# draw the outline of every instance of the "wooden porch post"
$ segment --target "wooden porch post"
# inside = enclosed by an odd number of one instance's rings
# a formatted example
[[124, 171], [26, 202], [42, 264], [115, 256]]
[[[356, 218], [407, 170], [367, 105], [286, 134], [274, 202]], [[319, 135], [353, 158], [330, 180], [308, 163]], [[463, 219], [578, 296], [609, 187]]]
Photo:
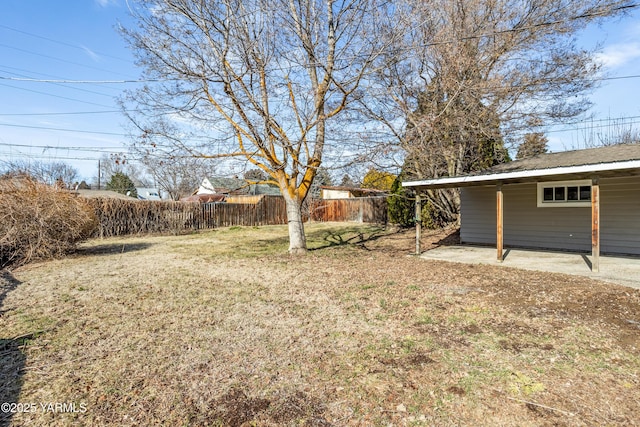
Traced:
[[592, 251], [592, 272], [599, 272], [600, 242], [600, 205], [599, 182], [598, 176], [592, 178], [591, 197], [591, 213], [592, 221], [591, 219]]
[[422, 210], [421, 201], [421, 197], [419, 193], [416, 193], [415, 208], [415, 214], [416, 236], [416, 255], [421, 255], [421, 246], [420, 242], [421, 238], [421, 208]]
[[496, 185], [496, 205], [497, 209], [496, 214], [496, 220], [497, 224], [496, 231], [497, 232], [496, 237], [497, 259], [498, 263], [503, 261], [503, 200], [502, 183]]

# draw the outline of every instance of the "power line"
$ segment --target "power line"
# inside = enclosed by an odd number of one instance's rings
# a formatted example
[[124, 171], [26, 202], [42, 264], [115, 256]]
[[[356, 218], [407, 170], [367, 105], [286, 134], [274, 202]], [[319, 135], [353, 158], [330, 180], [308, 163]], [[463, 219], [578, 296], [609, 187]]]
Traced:
[[[600, 11], [596, 11], [566, 18], [566, 19], [544, 22], [520, 27], [494, 31], [493, 32], [440, 41], [428, 42], [418, 46], [425, 47], [456, 43], [462, 41], [476, 39], [489, 38], [499, 35], [517, 32], [521, 32], [536, 28], [555, 25], [572, 21], [610, 15], [616, 12], [638, 8], [640, 4], [630, 4], [610, 9], [604, 8]], [[121, 84], [150, 82], [173, 81], [178, 79], [136, 79], [114, 80], [78, 80], [64, 79], [58, 80], [50, 79], [12, 79], [12, 80], [54, 83]], [[43, 57], [101, 71], [108, 71], [99, 68], [73, 62], [27, 50], [2, 44], [0, 46]], [[78, 49], [85, 51], [83, 47], [37, 35], [2, 25], [0, 27], [3, 28]], [[110, 55], [99, 53], [103, 56], [111, 57], [122, 61], [131, 62], [124, 59]], [[323, 66], [320, 62], [307, 64], [304, 68], [310, 66]], [[282, 71], [288, 70], [290, 68], [276, 67]], [[617, 78], [605, 78], [597, 80], [612, 80]], [[637, 78], [633, 76], [619, 77], [622, 78]], [[407, 51], [413, 49], [413, 47], [406, 47]], [[422, 24], [414, 26], [414, 29], [421, 26]], [[116, 74], [124, 75], [125, 74], [114, 72]]]
[[[29, 78], [33, 78], [29, 75], [38, 75], [43, 76], [42, 80], [70, 80], [63, 77], [56, 76], [35, 71], [30, 70], [26, 70], [21, 68], [4, 65], [0, 65], [0, 69], [4, 69], [3, 71], [8, 74], [11, 74], [15, 76]], [[120, 90], [119, 88], [115, 88], [112, 86], [98, 85], [94, 85], [102, 89], [115, 90]], [[56, 84], [59, 86], [67, 88], [67, 87], [60, 84]]]
[[[53, 116], [76, 115], [82, 115], [103, 114], [107, 114], [122, 113], [124, 110], [105, 110], [103, 111], [95, 111], [73, 112], [59, 112], [37, 113], [0, 113], [0, 116], [16, 116], [20, 117], [41, 116]], [[130, 111], [133, 112], [133, 110]]]
[[594, 81], [616, 80], [629, 79], [640, 78], [640, 75], [631, 75], [627, 76], [620, 76], [606, 77], [602, 78], [594, 79]]
[[609, 8], [603, 7], [601, 11], [595, 11], [574, 16], [571, 16], [564, 19], [539, 23], [521, 27], [495, 31], [490, 33], [464, 37], [460, 39], [447, 41], [424, 44], [423, 47], [427, 47], [431, 45], [454, 43], [459, 41], [463, 41], [467, 40], [493, 37], [499, 35], [524, 31], [542, 27], [551, 26], [578, 20], [612, 15], [616, 12], [620, 12], [640, 7], [640, 4], [635, 3], [613, 8]]
[[174, 81], [178, 79], [150, 79], [128, 80], [82, 80], [60, 79], [42, 79], [26, 78], [12, 77], [0, 76], [0, 79], [5, 80], [24, 82], [50, 83], [69, 84], [118, 84], [141, 83], [151, 82], [170, 81]]
[[608, 123], [620, 121], [640, 119], [640, 116], [622, 116], [620, 117], [611, 117], [600, 119], [590, 119], [578, 120], [566, 123], [554, 125], [550, 125], [549, 127], [558, 126], [562, 126], [579, 124], [584, 123], [589, 123], [608, 122]]
[[[544, 133], [555, 133], [566, 132], [583, 131], [587, 131], [596, 129], [609, 128], [615, 126], [625, 126], [639, 124], [640, 121], [624, 121], [619, 123], [609, 123], [600, 125], [592, 126], [579, 127], [560, 129], [556, 129], [548, 130]], [[636, 116], [634, 117], [628, 117], [631, 118], [639, 118], [640, 116]], [[587, 121], [582, 123], [588, 123]]]
[[[164, 80], [157, 79], [151, 80], [95, 80], [43, 79], [32, 79], [26, 78], [22, 79], [7, 77], [0, 77], [0, 79], [9, 80], [49, 83], [70, 84], [78, 83], [79, 84], [117, 84], [167, 81], [170, 79]], [[128, 135], [108, 132], [100, 132], [32, 126], [17, 125], [0, 123], [3, 126], [21, 127], [26, 128], [69, 132], [86, 133], [121, 136], [126, 136]], [[587, 14], [571, 17], [565, 20], [536, 24], [528, 28], [552, 25], [571, 20], [582, 19], [604, 15], [604, 12]], [[488, 37], [503, 33], [527, 30], [526, 26], [520, 28], [497, 31], [497, 32], [468, 37], [463, 39]], [[608, 80], [631, 79], [640, 78], [640, 74], [631, 76], [622, 76], [593, 79], [594, 81], [603, 80]], [[39, 92], [31, 90], [31, 92], [40, 93], [59, 98], [103, 106], [102, 105], [46, 93]], [[48, 113], [51, 115], [76, 114], [103, 114], [107, 112], [91, 112], [83, 113], [80, 112], [76, 113]], [[617, 11], [628, 9], [637, 8], [639, 4], [633, 4], [612, 9]], [[548, 132], [562, 132], [576, 130], [591, 129], [589, 128], [573, 128], [575, 129], [552, 130]], [[452, 43], [460, 40], [451, 40], [433, 44]], [[2, 25], [0, 27], [15, 31], [22, 32]], [[20, 88], [16, 88], [12, 86], [4, 85], [17, 89], [30, 91], [29, 89]], [[80, 47], [67, 44], [69, 46], [81, 49]], [[32, 36], [39, 37], [47, 40], [47, 38], [34, 35]], [[47, 113], [38, 113], [45, 116]], [[9, 115], [21, 115], [19, 114], [6, 114]], [[37, 113], [28, 115], [36, 115]]]
[[[0, 123], [0, 126], [16, 127], [37, 130], [46, 130], [75, 133], [129, 137], [130, 135], [120, 133], [59, 128], [39, 126], [21, 125], [16, 124]], [[392, 138], [395, 136], [389, 132], [379, 131], [365, 132], [361, 131], [351, 132], [354, 136], [346, 136], [349, 132], [344, 130], [340, 138], [335, 138], [336, 140], [345, 141], [360, 141], [365, 137], [370, 138], [372, 134], [379, 138]], [[616, 125], [614, 122], [600, 125], [559, 129], [548, 129], [543, 133], [558, 133], [606, 128]], [[38, 148], [59, 149], [79, 149], [83, 147], [65, 147], [43, 146], [24, 145], [14, 144], [6, 144], [0, 143], [0, 145], [9, 146], [18, 146]], [[619, 126], [631, 125], [640, 123], [640, 121], [623, 121], [627, 120], [640, 118], [640, 116], [630, 116], [614, 119], [620, 121]], [[203, 137], [192, 137], [187, 139], [194, 141], [199, 140], [203, 140]], [[573, 124], [595, 122], [586, 120], [584, 121], [573, 122]], [[609, 119], [595, 120], [600, 123]], [[116, 149], [125, 148], [126, 147], [120, 147]], [[332, 137], [328, 139], [334, 140]]]
[[[47, 83], [68, 84], [121, 84], [140, 83], [157, 82], [178, 81], [181, 80], [176, 78], [172, 79], [149, 79], [127, 80], [84, 80], [62, 79], [40, 79], [32, 78], [14, 77], [0, 76], [0, 80], [4, 80], [22, 82]], [[607, 81], [612, 80], [633, 79], [640, 78], [640, 75], [629, 75], [627, 76], [597, 77], [586, 79], [589, 81]]]
[[[59, 82], [52, 80], [47, 82], [43, 80], [44, 83], [50, 84], [64, 88], [65, 90], [69, 90], [69, 89], [82, 92], [113, 98], [114, 95], [89, 89], [70, 86], [66, 86]], [[12, 81], [19, 82], [23, 82], [28, 81], [28, 78], [20, 77], [14, 77], [0, 76], [0, 80]], [[104, 88], [104, 86], [97, 86], [101, 88]]]
[[46, 130], [67, 132], [78, 133], [90, 134], [105, 135], [115, 136], [128, 137], [129, 135], [119, 133], [109, 132], [94, 131], [82, 130], [69, 129], [49, 127], [39, 126], [22, 125], [5, 123], [0, 123], [0, 126], [23, 128], [38, 130]]
[[113, 108], [113, 105], [108, 105], [87, 101], [82, 100], [63, 96], [45, 92], [19, 87], [14, 86], [6, 84], [0, 83], [0, 86], [5, 86], [17, 90], [25, 91], [42, 95], [49, 96], [57, 98], [85, 104], [97, 106], [107, 108]]
[[80, 151], [83, 152], [112, 152], [120, 150], [126, 150], [126, 147], [91, 147], [69, 146], [62, 146], [40, 145], [24, 144], [8, 143], [0, 142], [0, 147], [13, 147], [28, 148], [48, 150]]
[[[4, 25], [0, 24], [0, 28], [19, 33], [43, 40], [44, 40], [61, 45], [84, 51], [87, 51], [84, 47], [74, 44], [62, 41], [39, 35], [22, 30], [17, 29]], [[131, 61], [127, 59], [122, 58], [112, 55], [93, 50], [91, 51], [101, 56], [112, 58], [124, 62], [131, 63]]]
[[[452, 43], [472, 39], [485, 38], [507, 33], [524, 31], [530, 29], [545, 26], [556, 25], [562, 23], [576, 20], [608, 15], [612, 13], [635, 8], [640, 7], [640, 4], [630, 4], [610, 9], [604, 8], [599, 11], [592, 12], [570, 17], [566, 19], [539, 23], [528, 26], [495, 31], [494, 32], [448, 40], [426, 43], [420, 46], [426, 47], [429, 46]], [[5, 80], [29, 82], [69, 84], [126, 84], [151, 82], [174, 81], [178, 79], [134, 79], [112, 80], [84, 80], [62, 79], [36, 79], [32, 78], [4, 77], [0, 76], [0, 79]], [[10, 30], [78, 49], [84, 50], [84, 48], [68, 43], [33, 34], [28, 32], [2, 25], [0, 27]], [[0, 44], [2, 46], [32, 54], [49, 58], [102, 71], [107, 71], [98, 68], [76, 63], [14, 47]], [[609, 77], [587, 79], [594, 81], [640, 78], [640, 75], [629, 76]], [[309, 65], [322, 65], [318, 63]], [[122, 58], [114, 57], [114, 58], [123, 60]]]
[[118, 75], [127, 76], [126, 74], [118, 72], [106, 70], [104, 69], [76, 62], [58, 58], [53, 56], [31, 51], [29, 50], [3, 44], [0, 43], [0, 47], [2, 47], [33, 55], [58, 61], [71, 65], [78, 66], [99, 71]]
[[[56, 156], [41, 154], [33, 154], [18, 152], [7, 152], [9, 153], [0, 152], [0, 156], [10, 157], [22, 157], [32, 159], [60, 160], [81, 161], [94, 161], [103, 160], [99, 157], [80, 157], [62, 156], [54, 155]], [[127, 161], [137, 161], [137, 159], [131, 159], [127, 158]]]
[[[84, 111], [60, 112], [53, 112], [31, 113], [0, 113], [0, 116], [22, 117], [39, 116], [54, 116], [77, 115], [109, 114], [134, 113], [139, 112], [152, 111], [156, 111], [151, 109], [119, 109], [117, 110]], [[165, 111], [157, 111], [157, 114], [171, 114], [174, 112], [167, 110]]]

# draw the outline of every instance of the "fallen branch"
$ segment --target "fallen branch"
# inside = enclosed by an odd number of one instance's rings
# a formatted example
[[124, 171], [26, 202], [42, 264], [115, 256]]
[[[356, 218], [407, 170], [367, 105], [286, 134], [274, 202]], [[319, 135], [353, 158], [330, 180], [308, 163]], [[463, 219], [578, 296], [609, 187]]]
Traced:
[[576, 415], [575, 413], [569, 412], [556, 408], [545, 405], [530, 401], [515, 398], [507, 396], [506, 397], [507, 399], [522, 403], [539, 407], [557, 412], [558, 412], [564, 415], [570, 416], [572, 417]]
[[[521, 399], [515, 398], [509, 396], [505, 396], [507, 399], [521, 403], [531, 405], [545, 409], [561, 413], [561, 414], [573, 417], [577, 414], [570, 412], [534, 402]], [[493, 390], [502, 394], [505, 395], [507, 394], [503, 391], [495, 388]]]

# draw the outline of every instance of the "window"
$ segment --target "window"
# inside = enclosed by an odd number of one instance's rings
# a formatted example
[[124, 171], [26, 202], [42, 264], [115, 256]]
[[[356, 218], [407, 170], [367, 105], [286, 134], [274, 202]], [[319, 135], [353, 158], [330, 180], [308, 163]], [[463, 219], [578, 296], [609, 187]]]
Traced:
[[579, 181], [551, 182], [537, 184], [538, 194], [538, 207], [586, 207], [591, 205], [591, 180], [581, 180]]

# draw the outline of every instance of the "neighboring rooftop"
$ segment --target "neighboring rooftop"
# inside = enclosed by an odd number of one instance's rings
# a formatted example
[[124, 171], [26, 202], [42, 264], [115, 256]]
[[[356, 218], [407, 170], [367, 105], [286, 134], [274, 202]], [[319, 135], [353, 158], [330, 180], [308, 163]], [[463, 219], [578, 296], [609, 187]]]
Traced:
[[78, 189], [80, 190], [75, 190], [71, 191], [71, 192], [87, 198], [109, 198], [122, 199], [132, 201], [137, 201], [137, 198], [130, 197], [120, 193], [114, 191], [108, 190], [84, 190]]
[[364, 188], [348, 186], [320, 186], [320, 189], [324, 190], [341, 191], [350, 192], [356, 196], [360, 197], [373, 196], [378, 196], [387, 194], [387, 192], [383, 190], [368, 188]]
[[254, 195], [280, 195], [280, 189], [276, 186], [263, 183], [255, 184], [250, 184], [250, 182], [244, 179], [234, 178], [217, 177], [213, 178], [204, 178], [196, 194], [232, 194], [237, 195], [241, 194]]

